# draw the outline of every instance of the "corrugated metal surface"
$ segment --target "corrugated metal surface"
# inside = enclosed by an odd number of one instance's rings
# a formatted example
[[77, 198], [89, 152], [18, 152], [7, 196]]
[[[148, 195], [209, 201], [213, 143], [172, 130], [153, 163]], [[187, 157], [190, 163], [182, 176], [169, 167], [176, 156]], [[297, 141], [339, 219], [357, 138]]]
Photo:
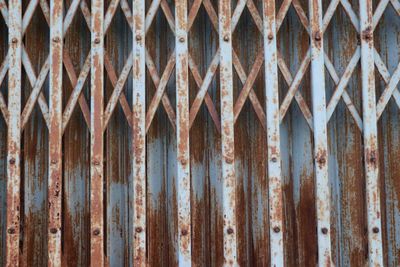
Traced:
[[400, 79], [400, 0], [120, 0], [0, 0], [0, 266], [201, 266], [239, 265], [244, 266], [400, 266], [400, 129], [399, 117], [400, 95], [397, 86]]

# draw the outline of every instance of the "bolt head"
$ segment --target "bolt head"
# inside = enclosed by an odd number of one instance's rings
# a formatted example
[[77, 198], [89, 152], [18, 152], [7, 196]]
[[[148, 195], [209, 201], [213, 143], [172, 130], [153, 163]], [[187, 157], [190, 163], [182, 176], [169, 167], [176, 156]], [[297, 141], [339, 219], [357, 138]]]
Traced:
[[50, 231], [50, 233], [55, 234], [57, 233], [57, 228], [51, 228]]
[[137, 34], [139, 35], [136, 35], [136, 39], [137, 41], [141, 41], [142, 39], [141, 35]]
[[230, 235], [234, 233], [234, 230], [233, 229], [229, 227], [227, 230], [227, 233]]
[[182, 44], [185, 40], [185, 38], [184, 37], [180, 37], [179, 40]]
[[184, 236], [188, 235], [188, 230], [186, 229], [182, 229], [181, 231], [181, 235]]
[[15, 228], [12, 227], [8, 229], [7, 232], [9, 234], [15, 234], [16, 231]]
[[16, 161], [15, 158], [11, 158], [9, 161], [10, 164], [13, 165], [17, 162]]
[[143, 231], [142, 227], [136, 227], [135, 230], [136, 233], [141, 233]]
[[268, 38], [269, 40], [273, 40], [274, 37], [272, 33], [270, 33], [269, 35], [268, 33]]
[[378, 227], [374, 227], [372, 230], [374, 234], [375, 233], [376, 234], [380, 232], [378, 231], [380, 231]]
[[99, 38], [95, 38], [94, 42], [95, 44], [99, 44], [100, 43], [100, 39]]
[[272, 162], [276, 163], [277, 161], [277, 157], [273, 156], [271, 159]]
[[15, 37], [13, 38], [12, 39], [12, 43], [14, 44], [18, 43], [18, 39]]
[[100, 230], [98, 229], [94, 229], [93, 231], [93, 235], [98, 236], [100, 234]]
[[58, 43], [60, 42], [60, 38], [59, 37], [55, 37], [51, 40], [53, 40], [53, 42]]
[[279, 233], [280, 231], [280, 227], [276, 226], [274, 228], [273, 226], [273, 230], [275, 233]]
[[227, 42], [229, 41], [229, 36], [227, 35], [226, 34], [223, 38], [224, 41]]
[[324, 235], [328, 233], [328, 229], [325, 227], [324, 226], [321, 230], [321, 231]]

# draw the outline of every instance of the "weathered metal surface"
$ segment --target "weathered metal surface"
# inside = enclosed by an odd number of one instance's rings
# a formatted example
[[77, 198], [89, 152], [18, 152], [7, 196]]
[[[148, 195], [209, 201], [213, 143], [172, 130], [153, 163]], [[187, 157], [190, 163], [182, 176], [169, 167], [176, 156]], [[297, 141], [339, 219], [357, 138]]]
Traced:
[[400, 128], [399, 57], [400, 5], [398, 0], [331, 0], [327, 1], [307, 0], [133, 0], [74, 0], [0, 1], [0, 84], [0, 266], [87, 266], [92, 265], [115, 266], [220, 266], [226, 264], [245, 266], [365, 266], [398, 266], [400, 257], [400, 186], [399, 182]]

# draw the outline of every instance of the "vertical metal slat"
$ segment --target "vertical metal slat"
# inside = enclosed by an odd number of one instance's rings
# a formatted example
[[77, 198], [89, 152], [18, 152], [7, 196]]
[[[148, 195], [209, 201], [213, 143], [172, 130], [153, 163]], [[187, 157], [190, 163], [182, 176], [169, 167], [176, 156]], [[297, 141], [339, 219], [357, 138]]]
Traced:
[[328, 172], [328, 155], [326, 109], [324, 56], [323, 47], [322, 16], [322, 7], [321, 0], [309, 0], [310, 29], [311, 55], [311, 85], [314, 134], [314, 153], [316, 185], [317, 232], [318, 242], [318, 262], [319, 266], [331, 266], [331, 240], [330, 217], [330, 190]]
[[277, 55], [276, 32], [275, 0], [264, 0], [263, 3], [264, 50], [265, 66], [265, 82], [266, 110], [268, 165], [269, 210], [269, 223], [271, 258], [271, 266], [284, 266], [284, 258], [283, 235], [282, 231], [283, 227], [283, 210], [282, 185], [280, 147], [280, 131], [279, 108], [279, 97], [278, 78]]
[[134, 35], [133, 48], [133, 95], [132, 129], [133, 139], [133, 187], [134, 195], [133, 203], [134, 211], [133, 215], [134, 233], [134, 246], [133, 250], [134, 256], [134, 266], [146, 266], [146, 190], [146, 126], [145, 128], [146, 107], [145, 64], [145, 0], [133, 0], [133, 31]]
[[104, 94], [103, 90], [104, 80], [104, 38], [103, 34], [104, 0], [92, 0], [91, 7], [92, 14], [91, 19], [92, 32], [91, 35], [91, 109], [91, 115], [90, 119], [91, 123], [91, 139], [90, 148], [91, 152], [90, 173], [91, 178], [90, 185], [90, 206], [91, 252], [91, 266], [104, 266], [104, 245], [103, 190], [104, 175], [103, 171], [103, 132]]
[[223, 208], [223, 241], [224, 261], [225, 265], [237, 265], [237, 259], [236, 212], [236, 180], [234, 160], [234, 124], [233, 101], [233, 83], [232, 60], [231, 21], [231, 0], [220, 0], [218, 10], [220, 57], [220, 67], [221, 127], [222, 161], [222, 170], [223, 190], [222, 194]]
[[189, 140], [189, 105], [188, 70], [188, 41], [187, 28], [188, 22], [187, 13], [187, 0], [177, 0], [175, 3], [175, 14], [176, 18], [175, 23], [176, 57], [176, 96], [177, 106], [176, 110], [177, 122], [176, 126], [177, 140], [177, 172], [178, 194], [178, 260], [179, 266], [191, 266], [191, 227], [190, 192], [191, 185], [190, 176], [190, 163]]
[[49, 81], [50, 91], [49, 116], [50, 120], [49, 131], [49, 170], [48, 193], [49, 212], [48, 227], [48, 266], [61, 266], [61, 222], [62, 216], [61, 212], [62, 176], [62, 78], [63, 34], [63, 0], [55, 0], [50, 2], [50, 72]]
[[6, 238], [6, 266], [19, 266], [20, 214], [20, 181], [21, 125], [21, 78], [22, 34], [22, 12], [21, 1], [17, 0], [9, 0], [8, 26], [9, 34], [9, 53], [8, 92], [8, 105], [9, 121], [7, 135], [7, 216], [6, 227], [7, 231]]
[[383, 261], [381, 227], [380, 193], [378, 181], [378, 165], [377, 122], [375, 86], [374, 63], [373, 28], [372, 21], [372, 0], [359, 0], [360, 19], [361, 53], [362, 89], [363, 129], [364, 151], [364, 159], [366, 183], [367, 218], [368, 230], [368, 242], [369, 266], [383, 266]]

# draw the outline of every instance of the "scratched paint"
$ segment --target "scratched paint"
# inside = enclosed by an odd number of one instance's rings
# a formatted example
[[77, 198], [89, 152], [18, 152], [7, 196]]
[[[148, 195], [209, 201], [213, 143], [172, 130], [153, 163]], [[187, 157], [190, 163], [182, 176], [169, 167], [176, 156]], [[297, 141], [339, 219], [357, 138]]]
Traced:
[[[326, 100], [327, 170], [330, 199], [322, 199], [330, 208], [329, 232], [331, 240], [330, 258], [335, 266], [361, 266], [373, 261], [385, 266], [398, 266], [400, 255], [400, 193], [398, 158], [399, 150], [399, 59], [398, 55], [400, 15], [397, 1], [372, 1], [371, 37], [361, 27], [360, 6], [368, 1], [322, 1], [322, 30], [323, 65], [310, 56], [310, 34], [313, 39], [308, 0], [275, 0], [277, 77], [280, 140], [268, 139], [271, 124], [268, 120], [268, 81], [264, 56], [265, 41], [263, 3], [270, 0], [225, 1], [231, 4], [232, 82], [232, 108], [234, 143], [235, 198], [237, 226], [234, 232], [236, 237], [236, 260], [240, 266], [279, 266], [275, 251], [281, 251], [285, 266], [308, 266], [317, 264], [319, 257], [318, 227], [317, 182], [314, 137], [317, 133], [312, 90], [313, 68], [319, 71], [324, 68]], [[133, 2], [126, 0], [105, 0], [103, 19], [104, 45], [104, 81], [103, 124], [96, 132], [102, 135], [104, 162], [103, 176], [104, 264], [110, 266], [133, 266], [135, 247], [146, 249], [139, 264], [154, 266], [178, 265], [180, 248], [179, 195], [179, 144], [183, 139], [176, 134], [186, 123], [177, 119], [184, 117], [176, 110], [181, 100], [177, 95], [177, 73], [183, 73], [179, 63], [179, 43], [175, 0], [144, 0], [145, 11], [133, 10]], [[44, 266], [51, 251], [47, 240], [52, 227], [48, 228], [49, 207], [48, 180], [51, 176], [50, 144], [61, 140], [52, 134], [51, 122], [61, 120], [51, 115], [55, 109], [51, 102], [50, 78], [52, 69], [50, 46], [55, 46], [50, 35], [51, 16], [50, 2], [36, 0], [22, 1], [21, 46], [21, 117], [10, 104], [10, 74], [16, 69], [11, 60], [9, 27], [16, 21], [12, 16], [12, 1], [0, 0], [0, 35], [0, 58], [0, 266], [6, 266], [7, 213], [12, 207], [7, 204], [7, 173], [8, 159], [7, 136], [13, 119], [20, 119], [20, 144], [20, 224], [19, 261], [22, 266]], [[188, 103], [189, 150], [185, 149], [191, 183], [186, 195], [190, 197], [190, 262], [196, 266], [222, 266], [227, 255], [224, 251], [224, 224], [223, 169], [227, 164], [223, 156], [222, 125], [228, 117], [221, 117], [221, 42], [225, 44], [219, 25], [218, 0], [190, 0], [187, 4], [187, 68]], [[90, 166], [94, 164], [90, 151], [92, 110], [91, 103], [91, 52], [96, 45], [91, 38], [93, 4], [86, 0], [65, 0], [63, 4], [63, 31], [59, 38], [63, 40], [62, 117], [62, 154], [61, 235], [62, 254], [53, 259], [61, 261], [61, 265], [88, 266], [92, 257], [91, 248]], [[274, 162], [267, 153], [271, 140], [280, 143], [282, 198], [282, 223], [278, 236], [282, 234], [282, 248], [274, 243], [274, 215], [270, 199], [278, 196], [268, 182], [273, 172], [267, 168]], [[364, 93], [371, 90], [371, 80], [366, 87], [362, 81], [367, 71], [360, 66], [366, 56], [361, 47], [371, 39], [373, 43], [368, 72], [374, 64], [376, 118], [364, 119], [374, 112], [366, 111]], [[145, 95], [140, 96], [141, 109], [134, 103], [135, 65], [134, 42], [144, 41], [144, 58], [138, 60], [146, 70], [141, 78]], [[145, 202], [144, 215], [140, 221], [142, 232], [135, 229], [135, 185], [140, 176], [145, 189], [138, 206]], [[135, 135], [146, 139], [141, 155], [144, 160], [136, 162]], [[375, 226], [367, 221], [368, 211], [379, 207], [380, 226]], [[143, 39], [136, 40], [134, 15], [144, 20]], [[378, 175], [364, 166], [372, 162], [379, 170]], [[375, 143], [364, 143], [365, 136], [373, 136]], [[366, 193], [379, 191], [371, 200]], [[368, 242], [378, 248], [370, 252]], [[363, 130], [371, 126], [372, 134]], [[135, 236], [141, 237], [135, 246]]]

